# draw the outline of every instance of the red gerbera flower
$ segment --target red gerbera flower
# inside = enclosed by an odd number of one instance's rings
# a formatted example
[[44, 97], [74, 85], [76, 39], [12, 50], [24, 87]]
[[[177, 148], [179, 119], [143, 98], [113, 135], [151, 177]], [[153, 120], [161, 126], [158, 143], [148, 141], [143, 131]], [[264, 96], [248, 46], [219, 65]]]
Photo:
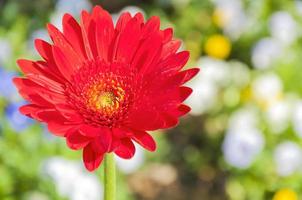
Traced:
[[138, 13], [133, 17], [128, 13], [123, 13], [118, 20], [115, 27], [109, 13], [96, 5], [91, 14], [85, 11], [82, 12], [80, 25], [70, 14], [65, 14], [63, 18], [63, 33], [51, 24], [47, 26], [53, 45], [39, 39], [35, 40], [35, 46], [44, 61], [18, 60], [18, 64], [25, 75], [25, 78], [15, 78], [14, 82], [20, 94], [31, 103], [20, 108], [23, 114], [47, 124], [50, 131], [55, 135], [65, 137], [68, 145], [71, 149], [78, 150], [83, 148], [83, 158], [86, 168], [91, 171], [97, 168], [102, 161], [105, 153], [113, 152], [121, 158], [129, 159], [134, 155], [135, 151], [133, 140], [151, 152], [157, 148], [154, 140], [146, 131], [168, 128], [177, 125], [179, 117], [189, 112], [191, 108], [181, 103], [192, 93], [191, 89], [182, 85], [196, 75], [199, 69], [192, 69], [180, 71], [188, 60], [189, 53], [185, 51], [177, 53], [181, 41], [173, 39], [172, 28], [160, 30], [160, 21], [158, 17], [152, 17], [145, 23], [142, 14]]

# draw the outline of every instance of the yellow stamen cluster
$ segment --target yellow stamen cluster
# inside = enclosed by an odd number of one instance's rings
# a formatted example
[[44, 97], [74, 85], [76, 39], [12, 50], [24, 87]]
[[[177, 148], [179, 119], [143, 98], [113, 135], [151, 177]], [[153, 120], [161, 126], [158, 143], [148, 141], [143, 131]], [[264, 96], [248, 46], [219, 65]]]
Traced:
[[87, 99], [88, 99], [87, 103], [89, 108], [95, 111], [100, 112], [105, 115], [108, 116], [112, 116], [120, 107], [124, 100], [125, 93], [121, 86], [117, 83], [114, 81], [109, 83], [101, 81], [97, 83], [92, 85], [87, 91]]

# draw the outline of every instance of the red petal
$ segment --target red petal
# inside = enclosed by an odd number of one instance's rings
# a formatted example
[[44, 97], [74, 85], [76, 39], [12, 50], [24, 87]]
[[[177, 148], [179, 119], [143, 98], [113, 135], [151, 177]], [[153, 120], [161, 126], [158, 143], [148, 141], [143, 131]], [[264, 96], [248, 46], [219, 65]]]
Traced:
[[158, 69], [162, 71], [162, 73], [166, 74], [173, 73], [177, 72], [183, 68], [187, 62], [189, 58], [189, 52], [187, 51], [183, 51], [176, 54], [170, 56], [165, 60], [161, 62], [158, 66]]
[[36, 39], [35, 42], [35, 46], [40, 55], [46, 60], [49, 65], [48, 66], [51, 70], [49, 71], [53, 71], [56, 74], [60, 74], [60, 72], [55, 64], [55, 62], [53, 56], [52, 49], [52, 45], [42, 40], [38, 39]]
[[136, 18], [132, 18], [126, 25], [124, 29], [120, 32], [120, 36], [118, 41], [117, 48], [116, 56], [116, 60], [120, 60], [122, 62], [129, 63], [132, 59], [133, 55], [136, 51], [140, 41], [140, 36], [141, 28]]
[[104, 11], [99, 12], [98, 16], [96, 18], [96, 41], [98, 41], [96, 45], [97, 45], [98, 56], [106, 61], [110, 60], [108, 56], [109, 55], [109, 51], [110, 45], [114, 36], [114, 27], [112, 19], [109, 13], [108, 12], [103, 10]]
[[92, 171], [96, 169], [101, 163], [103, 161], [104, 153], [99, 153], [94, 150], [90, 144], [88, 144], [85, 148], [84, 146], [83, 154], [83, 158], [84, 164], [87, 170]]
[[114, 151], [114, 153], [120, 157], [125, 159], [129, 159], [133, 157], [135, 153], [135, 147], [133, 143], [130, 139], [126, 138], [121, 140], [119, 145]]
[[137, 129], [150, 131], [160, 129], [162, 126], [163, 128], [163, 123], [164, 123], [161, 117], [157, 111], [148, 111], [144, 109], [140, 109], [142, 110], [133, 111], [129, 117], [129, 123], [124, 125], [131, 127], [135, 127]]
[[136, 13], [134, 17], [134, 18], [138, 19], [137, 20], [140, 25], [144, 23], [144, 15], [143, 17], [142, 13]]
[[57, 73], [57, 71], [54, 71], [50, 68], [44, 65], [40, 62], [34, 62], [29, 60], [23, 59], [19, 59], [18, 61], [17, 59], [17, 64], [18, 64], [22, 72], [27, 75], [28, 74], [32, 74], [41, 75], [50, 79], [54, 80], [58, 82], [61, 82], [60, 78]]
[[77, 53], [82, 55], [85, 58], [87, 58], [83, 42], [83, 39], [80, 25], [78, 23], [71, 15], [67, 14], [66, 13], [63, 17], [63, 33], [65, 37], [69, 42]]
[[179, 86], [185, 83], [191, 79], [199, 72], [199, 68], [193, 68], [183, 71], [180, 72], [168, 79], [168, 81], [164, 84], [168, 86]]
[[192, 89], [188, 87], [183, 86], [179, 88], [180, 90], [180, 100], [179, 98], [180, 102], [182, 102], [188, 98], [191, 94], [193, 90]]
[[70, 44], [65, 38], [63, 34], [55, 27], [51, 24], [48, 24], [47, 29], [48, 27], [48, 31], [54, 43], [54, 45], [58, 47], [64, 55], [66, 59], [68, 59], [69, 64], [70, 62], [70, 67], [71, 67], [75, 70], [80, 68], [85, 59], [80, 52], [80, 54], [78, 54], [76, 53]]
[[91, 138], [95, 137], [100, 136], [102, 129], [102, 128], [91, 126], [86, 124], [82, 124], [79, 130], [79, 131], [81, 134], [87, 137], [93, 137]]
[[13, 81], [15, 85], [18, 89], [21, 96], [27, 100], [38, 105], [42, 105], [48, 107], [53, 105], [49, 102], [60, 102], [65, 101], [65, 96], [45, 88], [30, 80], [22, 78], [14, 78]]
[[172, 39], [173, 35], [173, 29], [172, 28], [168, 28], [164, 30], [163, 31], [164, 35], [164, 39], [163, 42], [166, 43], [170, 41]]
[[73, 68], [66, 58], [65, 56], [59, 48], [55, 46], [54, 45], [52, 49], [55, 61], [56, 64], [61, 73], [67, 80], [71, 80], [73, 73]]
[[92, 59], [94, 58], [94, 54], [93, 49], [94, 51], [94, 44], [92, 47], [90, 44], [90, 37], [89, 30], [91, 21], [91, 17], [89, 13], [87, 11], [83, 10], [81, 14], [81, 27], [83, 40], [84, 46], [88, 59]]
[[189, 113], [191, 109], [190, 107], [183, 104], [182, 104], [173, 112], [168, 112], [171, 113], [176, 116], [180, 117], [188, 113], [188, 111]]
[[160, 54], [162, 46], [162, 35], [161, 35], [157, 32], [153, 34], [142, 43], [138, 49], [133, 59], [132, 64], [133, 67], [138, 69], [141, 73], [143, 73], [148, 70], [148, 71], [153, 69], [149, 66], [154, 62], [157, 61], [160, 56]]
[[37, 119], [36, 114], [36, 112], [40, 111], [44, 109], [45, 109], [45, 108], [37, 106], [37, 105], [32, 104], [28, 104], [28, 105], [21, 106], [19, 109], [20, 113], [22, 113], [22, 114], [32, 118]]
[[155, 32], [159, 31], [160, 25], [160, 21], [159, 17], [155, 16], [152, 16], [146, 23], [143, 28], [142, 35], [143, 38], [145, 38], [154, 33]]
[[174, 127], [179, 123], [178, 116], [171, 115], [171, 114], [166, 112], [162, 112], [161, 115], [164, 120], [164, 126], [161, 128], [170, 128]]
[[126, 13], [122, 13], [117, 22], [116, 26], [116, 30], [119, 32], [125, 28], [126, 24], [130, 21], [131, 17], [131, 16], [129, 12], [124, 12]]
[[108, 130], [104, 129], [101, 133], [101, 136], [94, 138], [94, 140], [92, 144], [94, 148], [97, 152], [110, 152], [111, 145], [112, 141], [112, 134], [110, 130]]
[[179, 40], [172, 40], [168, 42], [163, 45], [163, 48], [161, 54], [161, 58], [164, 59], [173, 54], [175, 54], [180, 47], [181, 45], [181, 41]]
[[143, 131], [134, 131], [133, 137], [132, 138], [139, 144], [146, 149], [153, 152], [154, 151], [156, 150], [156, 144], [154, 140], [151, 135], [150, 136], [147, 132]]
[[89, 143], [91, 139], [82, 135], [77, 131], [72, 130], [68, 132], [66, 136], [66, 142], [69, 147], [74, 150], [78, 150], [83, 148]]
[[57, 104], [55, 104], [56, 109], [67, 119], [70, 121], [74, 121], [81, 122], [83, 121], [83, 117], [75, 110], [70, 106], [66, 104], [65, 103], [64, 101], [63, 103]]

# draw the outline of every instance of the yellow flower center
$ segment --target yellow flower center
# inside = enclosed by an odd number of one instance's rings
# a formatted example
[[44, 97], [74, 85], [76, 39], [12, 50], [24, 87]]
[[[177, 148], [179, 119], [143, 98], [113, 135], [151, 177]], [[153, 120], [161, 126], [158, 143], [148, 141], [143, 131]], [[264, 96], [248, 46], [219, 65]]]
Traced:
[[115, 95], [111, 92], [102, 92], [97, 98], [97, 99], [95, 103], [97, 105], [95, 105], [97, 109], [108, 107], [110, 107], [114, 105], [115, 97]]
[[125, 98], [125, 92], [121, 86], [120, 88], [120, 85], [114, 81], [110, 81], [110, 83], [106, 83], [106, 82], [101, 81], [97, 83], [88, 88], [86, 95], [87, 95], [87, 106], [94, 111], [102, 113], [102, 114], [107, 116], [111, 116], [116, 112], [118, 111]]

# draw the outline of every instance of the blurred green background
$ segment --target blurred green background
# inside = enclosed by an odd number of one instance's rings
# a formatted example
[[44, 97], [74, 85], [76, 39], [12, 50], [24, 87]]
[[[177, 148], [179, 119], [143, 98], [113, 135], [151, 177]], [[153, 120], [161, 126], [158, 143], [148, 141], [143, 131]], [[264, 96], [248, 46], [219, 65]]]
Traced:
[[63, 139], [52, 136], [45, 127], [19, 114], [18, 107], [24, 103], [18, 95], [10, 79], [19, 73], [15, 62], [16, 58], [40, 59], [33, 47], [34, 38], [39, 38], [49, 41], [45, 27], [46, 23], [50, 22], [60, 27], [63, 13], [68, 12], [78, 18], [82, 9], [90, 10], [93, 5], [99, 4], [111, 12], [115, 21], [123, 10], [132, 13], [143, 12], [146, 18], [155, 15], [160, 16], [162, 28], [173, 27], [177, 38], [183, 40], [182, 50], [188, 49], [192, 54], [188, 66], [197, 66], [201, 68], [199, 75], [188, 84], [195, 90], [187, 102], [192, 108], [191, 114], [183, 118], [177, 128], [152, 133], [158, 142], [158, 149], [156, 153], [148, 153], [139, 148], [135, 157], [128, 161], [117, 159], [118, 169], [118, 200], [279, 200], [302, 200], [302, 74], [301, 70], [302, 52], [302, 1], [286, 0], [105, 0], [0, 0], [0, 196], [0, 200], [101, 200], [103, 191], [101, 167], [96, 173], [89, 173], [84, 170], [81, 160], [81, 152], [72, 151], [67, 148]]

